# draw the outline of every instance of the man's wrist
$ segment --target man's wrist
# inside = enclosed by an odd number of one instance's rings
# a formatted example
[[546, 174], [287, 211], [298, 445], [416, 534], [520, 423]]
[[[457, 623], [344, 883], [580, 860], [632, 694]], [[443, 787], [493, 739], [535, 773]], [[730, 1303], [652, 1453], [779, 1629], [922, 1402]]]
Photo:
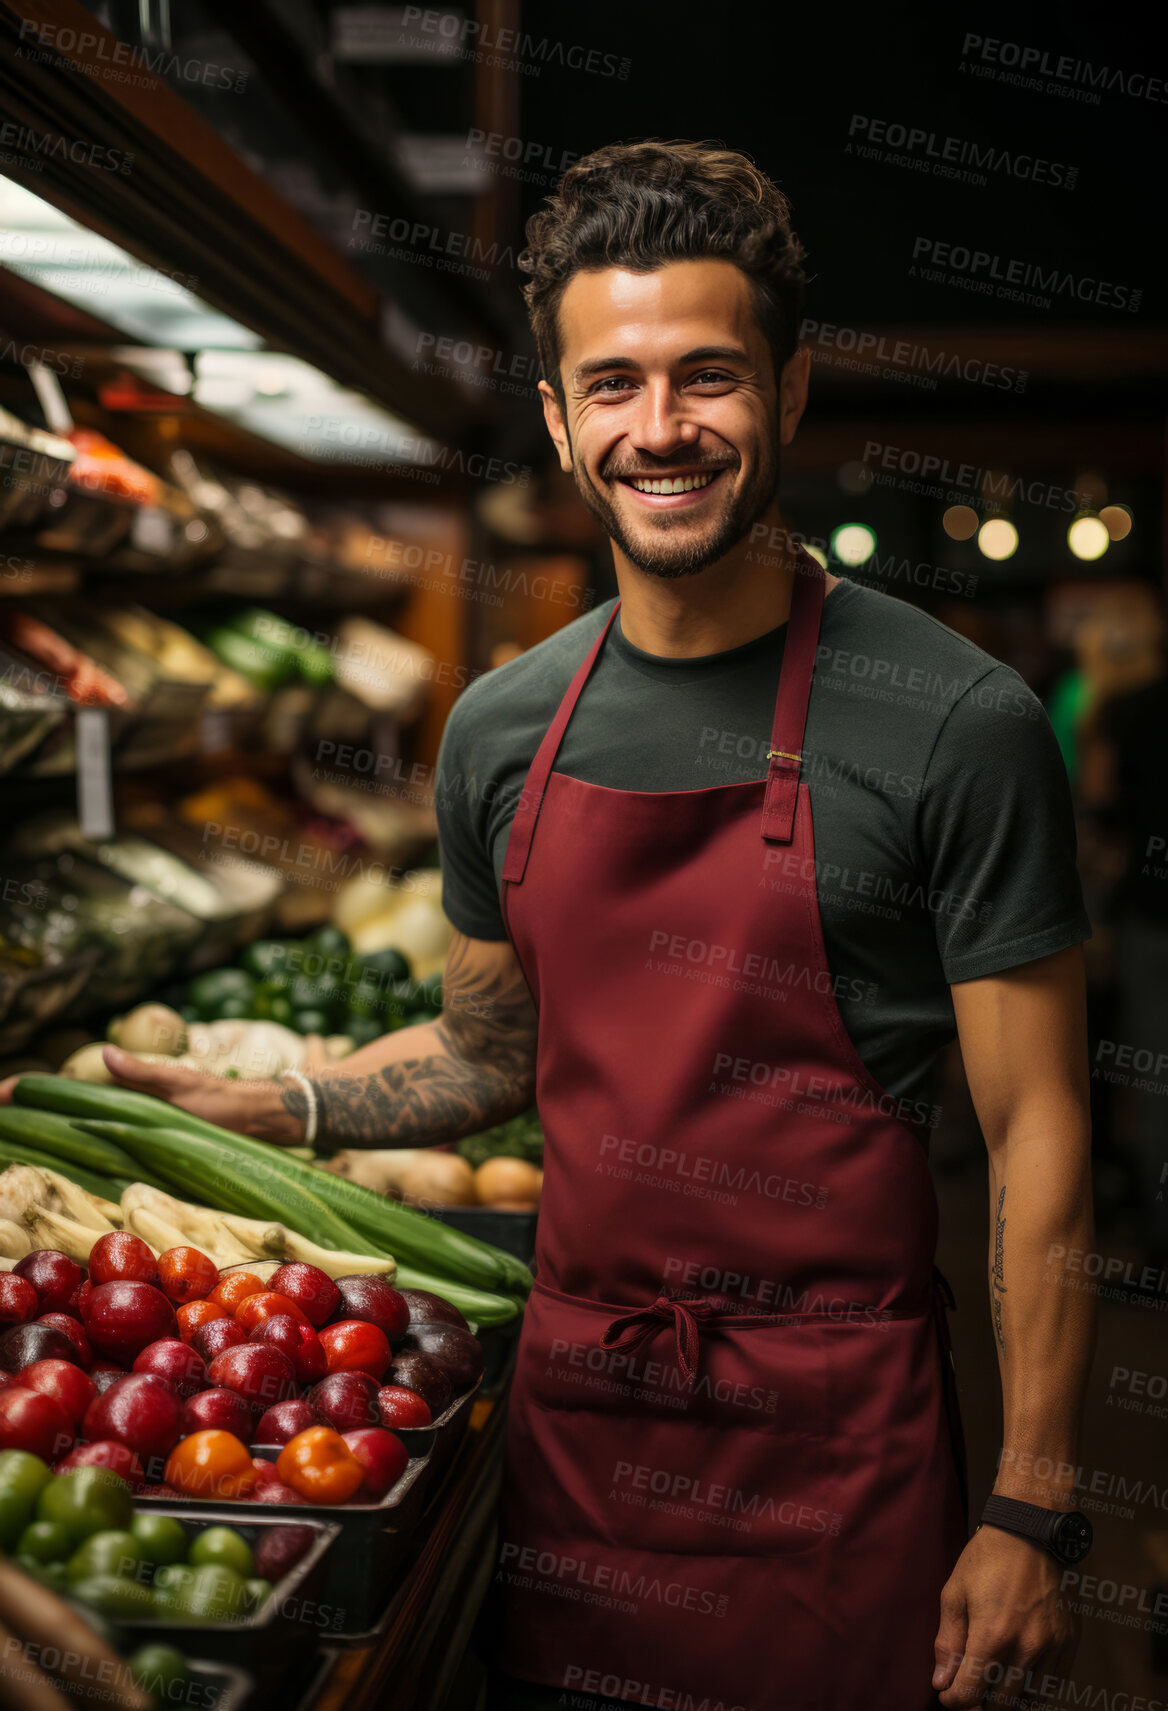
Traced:
[[247, 1133], [254, 1137], [289, 1146], [304, 1144], [308, 1109], [308, 1097], [296, 1084], [279, 1079], [255, 1083], [249, 1111]]

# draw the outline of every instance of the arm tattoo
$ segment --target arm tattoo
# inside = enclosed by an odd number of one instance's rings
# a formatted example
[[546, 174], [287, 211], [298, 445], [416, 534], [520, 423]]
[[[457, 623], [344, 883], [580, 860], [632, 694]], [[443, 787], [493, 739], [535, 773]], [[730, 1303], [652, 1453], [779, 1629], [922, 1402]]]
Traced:
[[[443, 1014], [433, 1026], [437, 1046], [422, 1055], [396, 1059], [380, 1070], [358, 1076], [339, 1074], [316, 1080], [319, 1139], [333, 1148], [420, 1147], [478, 1132], [529, 1107], [534, 1097], [537, 1012], [518, 962], [507, 958], [504, 967], [477, 966], [463, 935], [455, 935], [443, 977]], [[281, 1091], [285, 1109], [303, 1121], [306, 1113], [305, 1094], [292, 1082]]]
[[995, 1225], [995, 1253], [991, 1278], [991, 1291], [995, 1332], [999, 1346], [1004, 1354], [1004, 1341], [1002, 1325], [1002, 1296], [1007, 1292], [1004, 1282], [1004, 1233], [1005, 1229], [1004, 1202], [1006, 1190], [1004, 1184], [998, 1197]]

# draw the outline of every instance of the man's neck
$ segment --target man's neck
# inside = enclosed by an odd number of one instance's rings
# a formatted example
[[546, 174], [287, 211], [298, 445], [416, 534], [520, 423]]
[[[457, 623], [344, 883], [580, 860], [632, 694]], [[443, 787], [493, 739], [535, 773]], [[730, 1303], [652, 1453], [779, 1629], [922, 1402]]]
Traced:
[[[782, 547], [751, 548], [745, 544], [722, 560], [693, 575], [671, 579], [654, 576], [631, 564], [621, 552], [613, 550], [621, 601], [620, 623], [623, 636], [633, 646], [646, 653], [671, 658], [698, 657], [727, 651], [749, 642], [784, 623], [789, 616], [797, 556], [793, 545], [776, 530], [769, 538], [783, 538]], [[828, 573], [825, 584], [829, 591], [839, 580]]]

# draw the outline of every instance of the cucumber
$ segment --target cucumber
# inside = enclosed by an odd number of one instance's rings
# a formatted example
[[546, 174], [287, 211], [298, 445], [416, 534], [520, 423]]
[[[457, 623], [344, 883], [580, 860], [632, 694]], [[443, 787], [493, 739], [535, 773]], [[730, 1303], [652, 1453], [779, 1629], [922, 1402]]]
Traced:
[[[323, 1244], [378, 1253], [484, 1291], [527, 1295], [533, 1282], [529, 1268], [518, 1258], [347, 1179], [288, 1157], [285, 1149], [234, 1134], [165, 1102], [132, 1090], [71, 1081], [59, 1077], [31, 1074], [20, 1077], [12, 1095], [17, 1105], [55, 1111], [77, 1119], [109, 1119], [115, 1124], [139, 1124], [204, 1138], [262, 1161], [273, 1179], [278, 1172], [301, 1187], [346, 1225], [350, 1239], [328, 1243], [311, 1228], [300, 1232]], [[190, 1191], [205, 1204], [210, 1187], [204, 1179]], [[128, 1135], [119, 1128], [110, 1135], [133, 1152]], [[135, 1151], [140, 1163], [161, 1173], [161, 1166]], [[270, 1205], [251, 1215], [275, 1215]]]
[[138, 1160], [188, 1197], [247, 1216], [277, 1219], [322, 1246], [361, 1252], [362, 1244], [356, 1231], [333, 1213], [325, 1203], [281, 1168], [276, 1148], [268, 1147], [264, 1158], [241, 1153], [230, 1137], [221, 1142], [179, 1130], [85, 1121], [87, 1131], [123, 1144]]
[[0, 1140], [26, 1144], [54, 1157], [72, 1162], [89, 1171], [102, 1174], [132, 1175], [137, 1168], [134, 1158], [122, 1147], [83, 1132], [65, 1117], [52, 1112], [25, 1109], [14, 1106], [0, 1106]]
[[119, 1199], [124, 1185], [119, 1185], [117, 1179], [101, 1176], [72, 1163], [38, 1151], [24, 1144], [0, 1138], [0, 1172], [11, 1164], [23, 1164], [38, 1169], [54, 1171], [88, 1192], [103, 1199], [114, 1201]]

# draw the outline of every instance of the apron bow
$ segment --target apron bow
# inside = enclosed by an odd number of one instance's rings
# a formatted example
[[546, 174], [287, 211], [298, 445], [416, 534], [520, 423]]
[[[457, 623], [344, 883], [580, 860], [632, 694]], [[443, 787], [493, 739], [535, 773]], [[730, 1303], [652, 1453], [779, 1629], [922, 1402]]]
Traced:
[[690, 1387], [695, 1382], [697, 1374], [700, 1323], [711, 1319], [717, 1311], [708, 1300], [676, 1298], [662, 1295], [649, 1307], [633, 1310], [612, 1320], [600, 1339], [601, 1347], [632, 1352], [657, 1332], [663, 1323], [673, 1322], [678, 1363]]

